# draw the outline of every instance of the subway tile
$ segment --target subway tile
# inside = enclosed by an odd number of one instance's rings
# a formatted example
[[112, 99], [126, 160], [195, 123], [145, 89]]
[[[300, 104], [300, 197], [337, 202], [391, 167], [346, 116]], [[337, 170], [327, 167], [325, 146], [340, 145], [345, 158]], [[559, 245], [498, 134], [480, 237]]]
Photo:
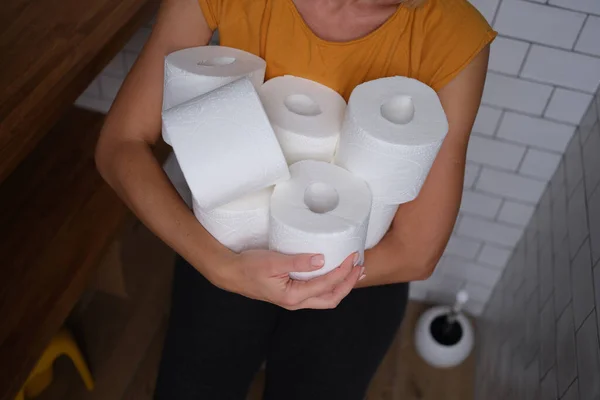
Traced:
[[540, 244], [540, 248], [551, 245], [552, 222], [551, 201], [551, 193], [550, 188], [547, 188], [541, 198], [536, 211], [536, 217], [538, 224], [538, 232]]
[[578, 382], [576, 379], [571, 386], [568, 389], [564, 396], [559, 399], [561, 400], [580, 400], [578, 386]]
[[566, 240], [555, 250], [553, 266], [554, 282], [554, 295], [555, 315], [558, 317], [563, 311], [572, 298], [571, 287], [571, 268], [567, 244]]
[[[558, 400], [557, 388], [556, 373], [554, 366], [548, 371], [546, 375], [541, 382], [540, 389], [540, 400]], [[552, 328], [554, 331], [554, 326]]]
[[578, 374], [579, 387], [581, 395], [581, 400], [595, 400], [600, 399], [600, 349], [598, 339], [598, 334], [596, 320], [596, 315], [592, 312], [576, 334]]
[[538, 271], [539, 265], [538, 248], [537, 237], [534, 235], [527, 238], [526, 253], [526, 262], [524, 274], [525, 278], [525, 295], [529, 298], [537, 286], [539, 281], [538, 276], [539, 276]]
[[[594, 284], [595, 300], [597, 318], [600, 315], [600, 265], [595, 265], [597, 266], [593, 269], [594, 280]], [[600, 333], [600, 319], [597, 319], [597, 328]]]
[[473, 126], [472, 131], [481, 134], [490, 136], [494, 135], [496, 129], [498, 125], [502, 112], [501, 110], [482, 105], [480, 107]]
[[487, 266], [483, 266], [457, 257], [445, 257], [444, 261], [438, 267], [444, 276], [450, 276], [463, 279], [468, 278], [469, 282], [476, 283], [485, 286], [494, 287], [499, 278], [501, 273], [500, 269]]
[[525, 152], [525, 146], [502, 142], [492, 139], [475, 136], [471, 136], [468, 147], [467, 156], [467, 160], [473, 162], [509, 170], [514, 171], [516, 170]]
[[600, 17], [592, 16], [590, 15], [587, 20], [576, 44], [575, 49], [582, 52], [596, 55], [600, 57], [600, 42], [598, 39], [600, 36]]
[[585, 55], [568, 51], [536, 45], [532, 45], [523, 69], [521, 76], [527, 78], [546, 83], [558, 85], [574, 89], [578, 89], [589, 93], [593, 93], [597, 90], [600, 79], [600, 59]]
[[427, 296], [427, 292], [424, 288], [420, 288], [419, 286], [412, 287], [415, 285], [411, 284], [409, 288], [409, 297], [411, 300], [418, 301], [424, 301]]
[[493, 194], [506, 197], [510, 199], [519, 200], [533, 204], [537, 203], [543, 193], [545, 187], [545, 183], [540, 181], [510, 173], [493, 170], [484, 167], [476, 186], [477, 189]]
[[557, 378], [559, 395], [563, 394], [577, 375], [577, 363], [575, 337], [575, 330], [573, 324], [573, 317], [570, 305], [566, 309], [557, 321], [557, 332], [556, 336], [557, 346]]
[[583, 178], [583, 162], [580, 141], [576, 134], [569, 144], [565, 152], [565, 171], [566, 177], [567, 197], [569, 197]]
[[87, 97], [80, 96], [75, 102], [76, 106], [89, 110], [95, 111], [106, 114], [109, 111], [112, 104], [112, 101], [102, 99]]
[[452, 235], [446, 247], [445, 254], [454, 255], [466, 258], [467, 259], [474, 259], [482, 246], [482, 242], [478, 240], [474, 240], [469, 238], [461, 237], [457, 235]]
[[544, 116], [552, 119], [576, 125], [580, 123], [584, 114], [591, 102], [592, 98], [590, 94], [583, 93], [561, 88], [556, 88], [553, 94]]
[[582, 145], [586, 141], [593, 128], [600, 129], [598, 126], [599, 122], [600, 106], [596, 107], [597, 104], [600, 104], [597, 97], [596, 101], [592, 101], [587, 109], [584, 114], [582, 118], [578, 128], [580, 132], [580, 137]]
[[558, 6], [573, 10], [589, 13], [596, 14], [600, 14], [600, 3], [596, 0], [549, 0], [549, 4]]
[[91, 82], [81, 95], [81, 96], [86, 97], [99, 98], [100, 96], [100, 84], [98, 78], [96, 78]]
[[505, 222], [521, 226], [526, 226], [534, 212], [535, 208], [531, 205], [523, 204], [508, 200], [506, 200], [503, 204], [500, 212], [498, 216], [499, 221]]
[[555, 247], [560, 243], [561, 243], [566, 236], [567, 232], [567, 206], [566, 187], [563, 187], [553, 194], [552, 205], [552, 227], [553, 243]]
[[556, 330], [554, 309], [554, 305], [551, 298], [542, 308], [540, 314], [540, 362], [541, 374], [543, 375], [555, 365], [556, 353]]
[[580, 29], [585, 19], [585, 14], [560, 9], [518, 0], [504, 0], [501, 4], [494, 26], [499, 33], [534, 42], [570, 49], [574, 44]]
[[535, 400], [539, 400], [540, 390], [540, 382], [539, 363], [537, 359], [528, 366], [525, 373], [526, 385], [526, 389], [525, 391], [527, 399]]
[[552, 293], [554, 287], [553, 270], [552, 253], [552, 249], [551, 245], [547, 245], [540, 248], [539, 255], [539, 275], [540, 301], [542, 304], [545, 303]]
[[586, 142], [583, 144], [582, 149], [583, 162], [585, 182], [585, 187], [590, 195], [600, 182], [600, 125], [596, 125], [596, 129], [593, 129]]
[[539, 299], [537, 294], [535, 291], [528, 300], [524, 311], [526, 315], [525, 330], [526, 328], [525, 336], [524, 359], [526, 363], [529, 363], [535, 355], [539, 353], [540, 345], [540, 320]]
[[105, 100], [114, 101], [118, 93], [123, 82], [123, 79], [104, 75], [101, 75], [100, 78], [101, 98]]
[[559, 154], [533, 149], [528, 149], [523, 162], [518, 172], [521, 174], [538, 178], [545, 180], [549, 180], [553, 175], [561, 159]]
[[123, 51], [126, 70], [128, 72], [131, 70], [138, 57], [138, 53], [136, 53], [129, 51]]
[[[598, 187], [593, 193], [588, 203], [589, 205], [588, 220], [590, 231], [590, 243], [592, 251], [592, 257], [594, 266], [600, 259], [600, 187]], [[598, 302], [599, 307], [600, 306], [600, 302]]]
[[120, 52], [109, 62], [101, 73], [103, 75], [107, 75], [112, 76], [123, 79], [127, 72], [125, 66], [124, 56], [123, 52]]
[[465, 189], [469, 189], [473, 186], [481, 168], [481, 166], [477, 164], [469, 163], [467, 162], [465, 169], [465, 175], [463, 183], [463, 185]]
[[464, 190], [460, 207], [461, 212], [490, 218], [494, 218], [498, 211], [502, 202], [501, 198], [489, 196], [485, 194], [469, 191], [465, 191]]
[[505, 246], [511, 247], [515, 245], [519, 239], [522, 233], [521, 229], [482, 219], [468, 216], [463, 216], [457, 231], [461, 235], [475, 239], [479, 239]]
[[493, 71], [514, 75], [518, 75], [521, 66], [524, 60], [529, 47], [529, 43], [504, 37], [497, 37], [491, 44], [489, 63], [488, 68]]
[[534, 146], [538, 148], [562, 153], [566, 148], [575, 130], [574, 126], [515, 113], [507, 112], [502, 119], [498, 133], [498, 137], [520, 143]]
[[561, 191], [565, 192], [565, 174], [564, 157], [559, 164], [555, 173], [551, 180], [550, 184], [551, 196], [553, 198]]
[[573, 258], [588, 235], [587, 212], [585, 200], [585, 193], [583, 183], [580, 184], [568, 201], [568, 209], [567, 214], [568, 224], [567, 222], [568, 230], [569, 246], [571, 259]]
[[131, 51], [137, 53], [141, 52], [142, 49], [149, 37], [151, 33], [151, 28], [143, 27], [138, 30], [124, 47], [126, 50]]
[[469, 300], [474, 302], [479, 303], [485, 304], [489, 299], [491, 295], [493, 288], [481, 285], [467, 281], [467, 282], [464, 288], [469, 295]]
[[500, 0], [470, 0], [469, 2], [477, 8], [481, 14], [485, 17], [489, 24], [491, 24], [496, 13]]
[[481, 315], [484, 310], [486, 304], [482, 302], [470, 301], [468, 301], [464, 308], [466, 312], [475, 317], [477, 317]]
[[507, 263], [512, 251], [507, 248], [502, 248], [486, 243], [483, 247], [481, 253], [478, 258], [479, 262], [487, 264], [498, 267], [504, 267]]
[[592, 268], [590, 256], [590, 252], [589, 241], [586, 241], [574, 258], [571, 269], [573, 305], [573, 310], [575, 329], [579, 328], [587, 316], [594, 308], [594, 294]]
[[552, 91], [552, 87], [544, 84], [524, 80], [514, 77], [509, 77], [492, 72], [488, 72], [482, 99], [483, 103], [513, 110], [525, 112], [537, 115], [541, 115], [546, 105]]

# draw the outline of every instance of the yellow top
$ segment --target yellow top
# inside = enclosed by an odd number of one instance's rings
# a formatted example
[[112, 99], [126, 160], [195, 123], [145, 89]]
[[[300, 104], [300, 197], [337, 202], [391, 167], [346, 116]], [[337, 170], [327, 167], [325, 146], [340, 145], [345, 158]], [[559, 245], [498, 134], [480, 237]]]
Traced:
[[379, 28], [362, 38], [346, 42], [329, 42], [317, 37], [307, 25], [291, 0], [198, 0], [210, 28], [219, 30], [221, 45], [241, 49], [262, 57], [267, 63], [266, 79], [284, 75], [293, 75], [313, 80], [336, 90], [347, 99], [354, 87], [361, 83], [383, 77], [399, 75], [417, 79], [438, 91], [458, 74], [497, 35], [477, 10], [465, 0], [427, 0], [423, 6], [416, 8], [401, 7]]

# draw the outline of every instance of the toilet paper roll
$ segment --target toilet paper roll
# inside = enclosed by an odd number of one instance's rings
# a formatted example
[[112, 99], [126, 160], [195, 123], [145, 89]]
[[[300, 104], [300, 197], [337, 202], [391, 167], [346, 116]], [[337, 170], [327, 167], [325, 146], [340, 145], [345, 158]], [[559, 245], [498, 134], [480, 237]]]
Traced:
[[403, 77], [392, 77], [371, 81], [357, 86], [351, 94], [343, 123], [339, 146], [336, 153], [335, 162], [368, 182], [374, 197], [377, 201], [386, 204], [401, 204], [416, 198], [430, 170], [448, 130], [448, 122], [436, 92], [428, 86], [416, 80]]
[[342, 96], [330, 88], [310, 80], [291, 76], [282, 76], [267, 81], [259, 91], [263, 104], [271, 122], [287, 161], [290, 165], [298, 161], [309, 159], [331, 162], [338, 141], [346, 104]]
[[171, 152], [165, 161], [163, 165], [163, 169], [171, 182], [180, 196], [189, 208], [192, 208], [192, 195], [189, 187], [186, 181], [180, 166], [176, 158], [175, 154]]
[[289, 178], [288, 166], [261, 103], [257, 93], [249, 79], [245, 77], [163, 112], [163, 131], [168, 133], [176, 156], [197, 206], [205, 210], [210, 210], [228, 203], [245, 195], [273, 185]]
[[396, 213], [398, 209], [399, 205], [390, 205], [373, 202], [369, 219], [366, 243], [365, 249], [369, 249], [377, 245], [389, 229]]
[[339, 167], [322, 161], [304, 160], [290, 166], [291, 180], [276, 185], [271, 201], [269, 248], [276, 251], [287, 254], [315, 253], [324, 255], [325, 263], [321, 269], [311, 272], [295, 272], [289, 275], [294, 279], [304, 280], [325, 274], [338, 266], [353, 252], [359, 252], [362, 261], [364, 255], [364, 251], [369, 215], [371, 207], [371, 194], [367, 184], [361, 179]]
[[[220, 87], [247, 75], [257, 90], [264, 81], [266, 62], [259, 57], [241, 50], [222, 46], [201, 46], [177, 51], [170, 54], [165, 58], [164, 77], [163, 111]], [[163, 139], [169, 144], [171, 143], [169, 137], [163, 133]]]
[[243, 197], [225, 205], [209, 211], [203, 210], [194, 203], [194, 214], [199, 221], [210, 234], [221, 243], [233, 251], [238, 252], [253, 249], [268, 249], [269, 210], [270, 200], [273, 191], [273, 187], [270, 187]]

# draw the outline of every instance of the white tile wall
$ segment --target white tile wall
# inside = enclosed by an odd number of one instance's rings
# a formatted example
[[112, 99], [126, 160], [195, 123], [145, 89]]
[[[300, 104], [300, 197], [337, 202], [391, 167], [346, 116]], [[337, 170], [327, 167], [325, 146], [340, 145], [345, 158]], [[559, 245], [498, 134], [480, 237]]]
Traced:
[[498, 220], [504, 222], [513, 224], [525, 227], [529, 221], [535, 209], [534, 206], [526, 204], [519, 203], [509, 200], [505, 200], [498, 216]]
[[494, 27], [500, 34], [559, 47], [571, 49], [584, 22], [586, 15], [582, 13], [568, 11], [520, 0], [504, 0], [499, 8]]
[[497, 214], [502, 202], [502, 199], [498, 197], [494, 197], [481, 193], [469, 191], [464, 191], [460, 208], [462, 212], [469, 214], [481, 216], [493, 219]]
[[472, 131], [484, 135], [493, 136], [498, 126], [499, 121], [502, 114], [502, 110], [483, 105], [481, 105], [478, 112]]
[[[471, 293], [472, 299], [468, 304], [468, 309], [478, 315], [487, 300], [487, 288], [492, 288], [499, 277], [502, 265], [524, 226], [530, 219], [549, 175], [573, 134], [600, 79], [600, 37], [600, 0], [470, 0], [500, 34], [492, 46], [488, 76], [479, 113], [475, 122], [468, 154], [464, 184], [465, 191], [458, 220], [439, 269], [431, 280], [416, 283], [411, 289], [411, 297], [432, 301], [452, 301], [454, 292], [464, 285]], [[75, 104], [104, 112], [108, 111], [125, 75], [131, 68], [150, 33], [151, 22], [133, 36], [122, 51], [79, 98]], [[581, 129], [581, 139], [586, 141], [592, 126]]]
[[520, 145], [509, 143], [505, 143], [492, 139], [480, 137], [472, 135], [469, 142], [467, 156], [467, 160], [512, 171], [516, 170], [525, 152], [525, 147]]
[[489, 69], [493, 71], [514, 75], [518, 75], [530, 44], [526, 42], [499, 36], [492, 42], [489, 63]]
[[589, 16], [587, 20], [575, 47], [575, 50], [582, 52], [600, 56], [600, 40], [597, 39], [600, 38], [600, 17]]
[[[580, 122], [592, 99], [592, 95], [567, 89], [557, 88], [554, 92], [544, 116], [548, 118], [576, 125]], [[600, 39], [600, 31], [598, 36]]]
[[482, 100], [484, 104], [500, 107], [512, 110], [521, 111], [537, 115], [541, 115], [550, 97], [552, 91], [552, 87], [548, 85], [526, 81], [518, 78], [501, 75], [493, 72], [488, 72]]
[[575, 129], [574, 126], [511, 112], [506, 112], [501, 122], [497, 136], [512, 141], [537, 147], [541, 149], [545, 149], [558, 152], [564, 152], [569, 141], [572, 136]]
[[469, 293], [469, 298], [472, 302], [481, 303], [485, 304], [488, 301], [493, 289], [492, 287], [476, 284], [471, 282], [467, 282], [465, 286], [465, 290]]
[[533, 44], [524, 66], [521, 76], [545, 83], [553, 84], [583, 91], [589, 93], [595, 93], [600, 82], [600, 59], [595, 57], [563, 50]]
[[515, 245], [521, 236], [523, 228], [510, 226], [504, 224], [470, 216], [463, 216], [458, 226], [457, 233], [470, 238], [483, 240], [503, 246], [511, 247]]
[[569, 9], [598, 15], [600, 12], [600, 2], [597, 0], [549, 0], [549, 4], [555, 5]]
[[545, 182], [525, 177], [517, 174], [494, 170], [484, 167], [476, 184], [476, 189], [489, 193], [504, 197], [521, 201], [532, 204], [536, 204], [540, 198], [546, 185]]
[[559, 154], [533, 149], [529, 149], [519, 170], [519, 173], [525, 175], [543, 179], [544, 180], [548, 180], [552, 177], [561, 158]]

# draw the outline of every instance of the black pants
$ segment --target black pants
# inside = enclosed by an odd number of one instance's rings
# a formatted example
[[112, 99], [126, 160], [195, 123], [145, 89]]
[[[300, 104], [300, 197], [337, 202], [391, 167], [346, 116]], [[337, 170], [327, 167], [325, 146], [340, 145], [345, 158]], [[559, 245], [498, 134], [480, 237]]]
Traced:
[[253, 300], [216, 288], [183, 259], [178, 259], [175, 270], [172, 309], [155, 394], [156, 400], [182, 400], [245, 399], [251, 381], [263, 362], [267, 361], [265, 399], [272, 400], [338, 400], [363, 400], [370, 381], [393, 339], [403, 318], [408, 296], [408, 284], [398, 284], [353, 290], [334, 310], [310, 310], [288, 311], [268, 303]]

